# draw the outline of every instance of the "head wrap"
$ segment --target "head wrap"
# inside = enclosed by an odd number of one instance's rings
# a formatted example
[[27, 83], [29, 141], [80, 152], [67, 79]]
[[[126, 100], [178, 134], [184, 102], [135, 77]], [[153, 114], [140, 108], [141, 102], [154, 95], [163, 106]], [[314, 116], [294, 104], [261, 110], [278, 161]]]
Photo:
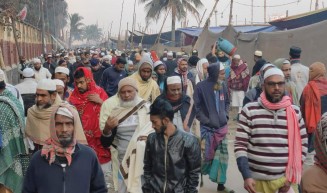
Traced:
[[137, 84], [135, 80], [129, 77], [127, 77], [119, 81], [118, 86], [118, 93], [119, 93], [122, 87], [127, 86], [131, 86], [137, 90], [138, 90]]
[[316, 62], [310, 65], [309, 78], [310, 82], [311, 80], [315, 80], [318, 79], [322, 77], [326, 77], [326, 69], [325, 64], [324, 64], [320, 62]]
[[56, 66], [55, 73], [63, 73], [67, 75], [68, 77], [70, 73], [70, 72], [68, 68], [59, 66], [57, 68]]
[[[78, 133], [77, 131], [82, 127], [81, 121], [78, 113], [72, 106], [68, 104], [62, 103], [56, 108], [54, 110], [51, 116], [50, 121], [50, 137], [46, 142], [41, 151], [41, 155], [46, 157], [47, 160], [49, 157], [49, 162], [50, 166], [55, 160], [55, 157], [58, 156], [64, 157], [67, 159], [68, 165], [70, 165], [72, 161], [72, 155], [74, 151], [74, 148], [76, 144], [76, 140]], [[55, 121], [55, 115], [58, 114], [71, 118], [74, 122], [74, 130], [72, 138], [73, 138], [71, 144], [69, 144], [66, 148], [61, 145], [56, 132]]]
[[56, 91], [56, 84], [53, 80], [49, 79], [43, 79], [39, 81], [37, 85], [37, 89], [52, 91]]
[[167, 80], [167, 85], [176, 84], [182, 84], [182, 81], [180, 77], [178, 76], [170, 76], [172, 77], [168, 77]]
[[143, 68], [142, 67], [142, 66], [147, 65], [149, 65], [151, 68], [152, 70], [153, 65], [153, 61], [151, 59], [149, 55], [144, 54], [144, 55], [141, 60], [140, 63], [139, 69]]
[[200, 59], [197, 63], [196, 68], [197, 71], [196, 82], [197, 83], [207, 78], [203, 71], [203, 66], [204, 64], [208, 64], [209, 66], [209, 63], [207, 59], [205, 58]]
[[31, 68], [25, 68], [23, 71], [23, 77], [28, 78], [33, 77], [35, 74], [34, 70]]
[[272, 69], [268, 69], [265, 73], [264, 76], [264, 80], [269, 77], [275, 75], [279, 75], [283, 77], [284, 77], [284, 74], [280, 69], [276, 68], [270, 68]]

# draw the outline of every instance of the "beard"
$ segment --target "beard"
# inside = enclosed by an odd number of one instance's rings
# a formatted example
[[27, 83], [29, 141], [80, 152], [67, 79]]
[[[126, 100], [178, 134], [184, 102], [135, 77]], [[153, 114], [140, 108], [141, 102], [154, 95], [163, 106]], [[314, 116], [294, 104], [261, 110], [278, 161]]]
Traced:
[[167, 127], [165, 124], [164, 126], [162, 122], [162, 126], [158, 129], [160, 130], [155, 130], [157, 134], [164, 134], [164, 133], [167, 128]]
[[59, 141], [62, 146], [63, 148], [64, 146], [64, 148], [69, 146], [71, 143], [72, 145], [73, 139], [74, 138], [70, 137], [68, 138], [59, 138]]
[[52, 103], [50, 102], [46, 103], [48, 104], [41, 105], [37, 102], [36, 101], [36, 105], [39, 110], [46, 109], [50, 108], [52, 105]]
[[127, 101], [123, 101], [120, 97], [120, 106], [124, 108], [129, 108], [134, 107], [140, 102], [140, 98], [137, 96], [135, 96], [133, 100]]
[[275, 97], [271, 95], [268, 94], [266, 90], [263, 92], [265, 92], [267, 100], [272, 103], [276, 103], [280, 102], [285, 95], [285, 90], [284, 93], [282, 93], [279, 97]]

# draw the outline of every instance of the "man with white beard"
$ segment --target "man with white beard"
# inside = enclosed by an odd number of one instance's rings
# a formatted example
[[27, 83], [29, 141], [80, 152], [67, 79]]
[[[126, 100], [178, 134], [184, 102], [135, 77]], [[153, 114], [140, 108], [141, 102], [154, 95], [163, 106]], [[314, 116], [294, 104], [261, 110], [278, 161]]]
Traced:
[[104, 102], [101, 108], [100, 117], [100, 127], [103, 133], [101, 138], [102, 146], [111, 148], [113, 178], [115, 190], [121, 193], [135, 193], [142, 192], [141, 176], [143, 175], [143, 163], [145, 144], [148, 135], [154, 131], [150, 122], [149, 109], [150, 104], [138, 96], [138, 90], [136, 81], [133, 79], [128, 77], [121, 80], [118, 85], [118, 93]]

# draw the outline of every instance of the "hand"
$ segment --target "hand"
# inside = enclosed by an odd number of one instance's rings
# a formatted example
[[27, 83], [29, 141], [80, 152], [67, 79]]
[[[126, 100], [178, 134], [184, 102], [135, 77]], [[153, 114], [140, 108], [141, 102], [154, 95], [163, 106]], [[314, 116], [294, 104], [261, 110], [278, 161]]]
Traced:
[[279, 189], [278, 193], [287, 193], [291, 187], [291, 183], [289, 182], [285, 182], [284, 186]]
[[111, 117], [109, 116], [106, 122], [105, 127], [103, 131], [104, 134], [108, 134], [112, 129], [116, 128], [119, 124], [118, 119], [113, 117]]
[[98, 94], [89, 94], [87, 97], [88, 100], [95, 103], [102, 104], [103, 102], [103, 101]]
[[245, 178], [244, 184], [244, 188], [250, 193], [256, 193], [255, 188], [255, 180], [254, 180], [251, 178], [247, 178], [246, 180]]

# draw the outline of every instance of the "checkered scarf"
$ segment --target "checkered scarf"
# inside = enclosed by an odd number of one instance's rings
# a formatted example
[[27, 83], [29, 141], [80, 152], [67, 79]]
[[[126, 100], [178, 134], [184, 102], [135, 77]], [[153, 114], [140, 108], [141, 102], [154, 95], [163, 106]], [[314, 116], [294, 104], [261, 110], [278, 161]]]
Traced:
[[316, 152], [315, 159], [316, 163], [315, 164], [322, 168], [327, 174], [327, 112], [323, 114], [319, 123], [318, 122], [317, 128], [315, 134], [315, 139], [314, 143]]

